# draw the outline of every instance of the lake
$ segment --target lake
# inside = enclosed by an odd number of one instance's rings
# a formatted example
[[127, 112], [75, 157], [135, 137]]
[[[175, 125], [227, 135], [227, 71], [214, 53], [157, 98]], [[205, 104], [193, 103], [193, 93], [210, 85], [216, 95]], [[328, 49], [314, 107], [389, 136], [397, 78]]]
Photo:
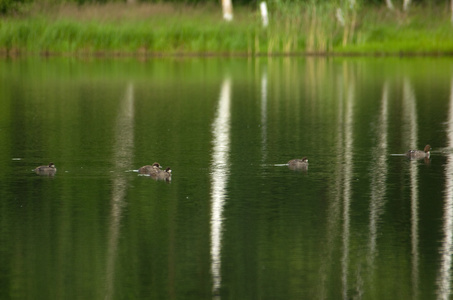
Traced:
[[[210, 58], [45, 58], [1, 58], [0, 64], [0, 299], [448, 299], [452, 297], [453, 239], [453, 58], [429, 57], [322, 58], [312, 57]], [[138, 174], [138, 168], [156, 162], [173, 170], [170, 182]], [[427, 143], [433, 147], [429, 158], [412, 160], [403, 155], [410, 149], [423, 149]], [[32, 169], [54, 162], [58, 171], [52, 176], [35, 174]], [[308, 168], [293, 170], [286, 165], [290, 159], [308, 157]]]

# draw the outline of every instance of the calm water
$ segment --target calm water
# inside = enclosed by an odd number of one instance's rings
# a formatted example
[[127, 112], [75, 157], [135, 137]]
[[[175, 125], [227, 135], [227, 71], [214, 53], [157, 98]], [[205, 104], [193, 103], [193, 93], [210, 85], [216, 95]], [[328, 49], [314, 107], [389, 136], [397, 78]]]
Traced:
[[[200, 59], [102, 60], [60, 58], [44, 59], [0, 59], [0, 299], [438, 299], [447, 299], [452, 297], [453, 237], [453, 59], [431, 58], [326, 59], [322, 58]], [[173, 170], [172, 182], [157, 181], [133, 171], [154, 161]], [[433, 148], [430, 160], [412, 161], [397, 155], [413, 148], [422, 149], [428, 142]], [[289, 159], [309, 157], [309, 170], [295, 172], [284, 165]], [[58, 170], [54, 177], [36, 175], [31, 169], [54, 161]]]

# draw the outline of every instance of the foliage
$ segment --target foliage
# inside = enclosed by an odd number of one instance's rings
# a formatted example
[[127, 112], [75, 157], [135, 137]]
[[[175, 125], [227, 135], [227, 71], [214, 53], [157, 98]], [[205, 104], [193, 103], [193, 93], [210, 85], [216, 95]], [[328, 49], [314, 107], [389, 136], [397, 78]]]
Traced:
[[12, 13], [17, 11], [20, 7], [20, 6], [26, 2], [28, 1], [26, 0], [0, 0], [0, 15], [3, 15], [7, 13]]
[[[222, 21], [220, 7], [207, 5], [200, 6], [164, 4], [140, 4], [129, 6], [123, 4], [85, 5], [78, 7], [66, 5], [43, 9], [37, 8], [30, 10], [26, 17], [20, 16], [4, 18], [0, 24], [0, 51], [6, 53], [30, 52], [34, 53], [59, 54], [67, 53], [78, 54], [138, 54], [143, 55], [166, 54], [236, 54], [259, 55], [306, 53], [449, 53], [453, 51], [453, 35], [447, 11], [437, 8], [413, 7], [409, 13], [388, 10], [382, 7], [362, 6], [352, 9], [325, 2], [286, 2], [275, 0], [269, 3], [270, 23], [266, 29], [262, 27], [258, 11], [249, 6], [235, 8], [235, 18], [233, 22]], [[338, 21], [338, 8], [346, 21], [342, 24]]]

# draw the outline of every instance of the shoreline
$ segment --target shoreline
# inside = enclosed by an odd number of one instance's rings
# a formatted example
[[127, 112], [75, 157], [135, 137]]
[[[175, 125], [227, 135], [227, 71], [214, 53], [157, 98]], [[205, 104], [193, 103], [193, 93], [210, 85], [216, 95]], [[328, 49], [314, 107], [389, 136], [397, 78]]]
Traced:
[[244, 53], [193, 53], [187, 52], [165, 53], [154, 53], [148, 52], [144, 53], [113, 51], [107, 51], [63, 53], [59, 52], [40, 52], [40, 53], [24, 51], [14, 51], [10, 52], [0, 49], [0, 58], [38, 57], [46, 58], [55, 57], [93, 58], [179, 58], [218, 58], [222, 57], [229, 58], [251, 58], [274, 57], [360, 57], [373, 57], [377, 58], [392, 57], [453, 57], [453, 51], [437, 52], [381, 52], [377, 53], [355, 52], [340, 52], [318, 53], [309, 52], [279, 53], [258, 53], [254, 54]]
[[280, 8], [271, 8], [272, 16], [269, 26], [264, 29], [257, 11], [249, 7], [237, 7], [234, 21], [228, 22], [221, 20], [220, 8], [212, 5], [191, 6], [182, 4], [140, 4], [131, 6], [118, 3], [103, 5], [86, 4], [78, 7], [69, 4], [53, 6], [47, 9], [39, 6], [31, 8], [20, 14], [0, 19], [0, 57], [29, 55], [48, 56], [114, 57], [130, 56], [139, 57], [216, 57], [311, 56], [453, 56], [453, 31], [448, 12], [440, 8], [413, 7], [409, 13], [386, 10], [382, 7], [369, 6], [350, 12], [345, 25], [339, 24], [335, 18], [333, 5], [316, 6], [304, 4], [293, 5], [296, 13]]

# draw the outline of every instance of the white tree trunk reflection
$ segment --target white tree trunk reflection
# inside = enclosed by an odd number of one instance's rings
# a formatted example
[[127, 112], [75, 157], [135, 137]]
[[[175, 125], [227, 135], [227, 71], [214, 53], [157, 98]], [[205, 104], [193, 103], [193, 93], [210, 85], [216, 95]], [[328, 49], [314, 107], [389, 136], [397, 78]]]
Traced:
[[[411, 161], [410, 166], [411, 205], [411, 236], [412, 258], [412, 277], [413, 297], [417, 298], [419, 282], [419, 260], [418, 237], [418, 170], [416, 161]], [[410, 83], [408, 79], [405, 79], [403, 87], [403, 104], [404, 112], [405, 130], [409, 139], [409, 149], [417, 149], [418, 124], [417, 119], [415, 95]]]
[[267, 74], [266, 70], [264, 70], [262, 75], [261, 84], [261, 127], [262, 155], [262, 162], [266, 161], [267, 153]]
[[213, 284], [212, 291], [215, 299], [220, 299], [219, 290], [221, 286], [221, 251], [222, 229], [222, 216], [226, 193], [226, 189], [229, 173], [230, 130], [230, 119], [231, 85], [230, 79], [225, 79], [222, 85], [218, 107], [215, 119], [212, 126], [213, 138], [214, 136], [211, 170], [211, 219], [210, 223], [211, 227], [211, 271], [213, 279]]
[[354, 88], [351, 83], [348, 88], [348, 94], [346, 104], [346, 109], [344, 123], [345, 121], [344, 136], [345, 140], [344, 145], [344, 156], [343, 160], [344, 164], [343, 200], [343, 246], [342, 269], [343, 295], [343, 299], [348, 299], [349, 256], [350, 232], [350, 215], [351, 193], [351, 185], [353, 169], [353, 107], [355, 94], [354, 93]]
[[[346, 77], [340, 77], [338, 81], [338, 102], [337, 115], [338, 129], [336, 133], [337, 139], [336, 143], [337, 155], [335, 159], [336, 167], [332, 192], [332, 201], [329, 201], [327, 224], [327, 235], [325, 244], [320, 272], [320, 278], [319, 299], [327, 299], [330, 287], [328, 276], [335, 271], [330, 269], [334, 267], [337, 257], [337, 242], [341, 242], [341, 273], [342, 295], [343, 299], [348, 299], [350, 260], [350, 208], [352, 196], [353, 153], [353, 146], [354, 138], [353, 134], [354, 116], [355, 90], [354, 79]], [[345, 97], [343, 86], [346, 86], [347, 93]]]
[[[341, 199], [343, 180], [343, 175], [342, 164], [336, 164], [334, 180], [332, 192], [332, 201], [329, 201], [329, 206], [327, 210], [328, 214], [327, 221], [327, 233], [324, 251], [322, 254], [322, 262], [320, 270], [320, 287], [319, 289], [320, 299], [326, 299], [329, 288], [328, 275], [331, 271], [330, 269], [333, 263], [333, 261], [336, 238], [340, 235], [339, 230], [339, 225], [341, 221]], [[340, 77], [337, 81], [338, 83], [338, 98], [337, 119], [338, 124], [336, 134], [337, 138], [335, 148], [337, 149], [334, 161], [339, 162], [343, 161], [344, 155], [343, 150], [344, 140], [343, 136], [344, 132], [343, 123], [343, 116], [344, 112], [343, 105], [344, 101], [343, 78]]]
[[[124, 173], [118, 173], [113, 180], [113, 186], [111, 202], [111, 210], [109, 230], [108, 241], [108, 247], [106, 269], [106, 286], [105, 299], [110, 299], [114, 298], [115, 263], [117, 255], [118, 242], [120, 223], [127, 186], [127, 180], [124, 176]], [[134, 138], [133, 122], [134, 118], [134, 88], [132, 84], [129, 84], [124, 99], [121, 104], [120, 111], [118, 115], [115, 134], [116, 140], [113, 156], [116, 170], [123, 170], [130, 169], [132, 162], [132, 158]]]
[[388, 143], [387, 139], [388, 133], [388, 105], [389, 83], [384, 83], [379, 119], [376, 133], [378, 137], [377, 145], [373, 148], [372, 155], [373, 159], [370, 171], [372, 175], [371, 182], [370, 220], [370, 232], [368, 250], [368, 265], [373, 270], [375, 262], [374, 261], [377, 254], [377, 247], [376, 242], [378, 234], [378, 226], [385, 202], [386, 185], [387, 177], [387, 159]]
[[[443, 221], [444, 219], [443, 232], [444, 236], [442, 241], [442, 245], [440, 250], [441, 256], [441, 263], [437, 281], [437, 299], [450, 299], [451, 293], [451, 278], [453, 246], [453, 153], [450, 152], [447, 156], [447, 161], [445, 171], [446, 184], [445, 185], [444, 214]], [[453, 149], [453, 79], [451, 83], [449, 115], [447, 133], [447, 144], [449, 150]]]

